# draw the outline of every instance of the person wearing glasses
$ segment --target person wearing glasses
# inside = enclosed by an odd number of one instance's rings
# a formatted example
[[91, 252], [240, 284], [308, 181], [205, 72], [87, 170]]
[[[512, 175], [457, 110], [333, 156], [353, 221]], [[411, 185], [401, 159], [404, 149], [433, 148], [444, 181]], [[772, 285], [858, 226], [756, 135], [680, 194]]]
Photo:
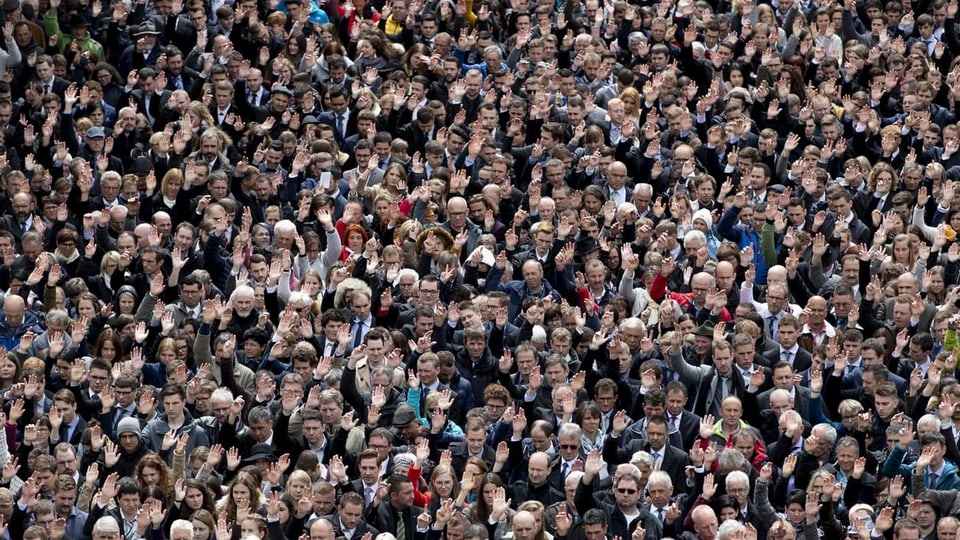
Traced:
[[600, 452], [594, 449], [587, 457], [584, 467], [584, 474], [575, 496], [577, 512], [583, 515], [595, 508], [603, 510], [606, 515], [609, 526], [609, 533], [612, 537], [631, 538], [635, 529], [639, 527], [645, 529], [648, 538], [662, 538], [663, 526], [654, 514], [650, 514], [649, 505], [639, 505], [644, 495], [642, 488], [643, 482], [639, 472], [629, 472], [615, 477], [613, 487], [614, 503], [600, 502], [594, 495], [594, 480], [598, 477], [602, 464]]

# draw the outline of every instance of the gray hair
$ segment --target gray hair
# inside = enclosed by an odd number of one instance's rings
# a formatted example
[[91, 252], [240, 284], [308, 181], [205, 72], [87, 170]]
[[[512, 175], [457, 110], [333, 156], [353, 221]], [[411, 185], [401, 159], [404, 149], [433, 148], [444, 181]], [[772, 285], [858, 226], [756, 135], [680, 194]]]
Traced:
[[230, 301], [236, 300], [239, 296], [244, 295], [249, 295], [252, 299], [255, 293], [253, 288], [247, 285], [238, 285], [234, 290], [230, 296]]
[[93, 529], [93, 533], [120, 534], [121, 530], [118, 523], [114, 517], [110, 516], [105, 516], [98, 519], [94, 525]]
[[672, 489], [673, 487], [672, 479], [668, 473], [664, 471], [655, 471], [650, 474], [647, 483], [648, 487], [655, 484], [659, 484], [664, 485]]
[[289, 233], [296, 234], [296, 225], [292, 221], [284, 219], [276, 223], [274, 227], [274, 231], [275, 235], [281, 233]]
[[646, 466], [652, 468], [654, 464], [653, 456], [647, 452], [641, 450], [636, 452], [631, 456], [630, 463], [635, 466], [639, 466], [641, 464]]
[[716, 540], [728, 540], [741, 533], [746, 533], [746, 527], [738, 521], [730, 519], [720, 525], [716, 538]]
[[[729, 491], [732, 484], [739, 482], [745, 484], [749, 488], [750, 483], [747, 474], [740, 470], [735, 470], [728, 474], [725, 480], [725, 485]], [[742, 453], [733, 450], [742, 457], [743, 457]]]
[[811, 431], [814, 429], [821, 433], [823, 439], [830, 443], [831, 446], [836, 442], [838, 434], [837, 429], [832, 425], [828, 423], [821, 423], [814, 426]]
[[213, 401], [215, 400], [220, 401], [227, 401], [232, 402], [234, 399], [232, 392], [228, 389], [224, 387], [219, 387], [211, 393], [210, 400]]
[[192, 540], [194, 536], [194, 528], [191, 521], [189, 521], [182, 519], [177, 519], [171, 524], [170, 529], [170, 535], [172, 538], [174, 531], [184, 531], [189, 533], [189, 538]]
[[582, 430], [580, 426], [576, 424], [572, 423], [563, 423], [560, 427], [558, 434], [558, 436], [567, 437], [575, 437], [579, 440], [582, 436]]
[[65, 310], [59, 309], [54, 309], [47, 312], [46, 319], [47, 324], [53, 323], [59, 325], [68, 325], [71, 320], [68, 314]]
[[693, 229], [685, 232], [683, 240], [685, 246], [695, 243], [699, 244], [701, 247], [706, 245], [707, 240], [705, 234], [699, 230]]
[[745, 467], [749, 465], [745, 456], [740, 451], [730, 448], [721, 452], [718, 457], [718, 465], [721, 470], [728, 471], [742, 471]]

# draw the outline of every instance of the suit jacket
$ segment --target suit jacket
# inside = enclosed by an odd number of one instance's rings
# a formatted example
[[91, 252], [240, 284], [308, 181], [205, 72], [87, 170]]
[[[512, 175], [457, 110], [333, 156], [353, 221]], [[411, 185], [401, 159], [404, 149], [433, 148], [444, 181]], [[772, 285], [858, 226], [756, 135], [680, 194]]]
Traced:
[[[361, 520], [354, 529], [353, 534], [349, 540], [358, 540], [364, 536], [368, 531], [375, 539], [378, 534], [379, 536], [379, 531], [368, 524], [365, 520], [361, 519]], [[343, 526], [338, 514], [333, 514], [329, 519], [337, 538], [345, 538]]]
[[333, 129], [338, 146], [343, 146], [347, 138], [353, 135], [357, 134], [357, 119], [358, 113], [352, 109], [348, 111], [348, 117], [345, 129], [345, 135], [340, 133], [337, 129], [337, 118], [333, 111], [325, 111], [318, 116], [318, 121], [323, 124], [330, 125]]
[[[796, 372], [801, 372], [810, 368], [812, 364], [812, 357], [810, 352], [799, 346], [792, 359], [793, 366]], [[763, 353], [763, 357], [769, 364], [772, 367], [781, 361], [780, 346]]]
[[[690, 393], [690, 400], [687, 405], [696, 414], [700, 416], [715, 412], [719, 409], [719, 402], [715, 403], [717, 388], [720, 378], [714, 366], [710, 365], [692, 366], [684, 359], [683, 354], [677, 355], [667, 352], [666, 356], [671, 368], [678, 373], [681, 381], [688, 386]], [[730, 393], [742, 399], [745, 392], [745, 385], [741, 374], [734, 369], [730, 376], [731, 384]]]
[[[685, 484], [685, 467], [691, 463], [687, 453], [669, 443], [659, 450], [661, 462], [660, 469], [670, 475], [674, 485], [679, 486]], [[647, 441], [640, 439], [634, 439], [621, 449], [616, 448], [617, 440], [612, 437], [607, 437], [604, 442], [603, 451], [603, 458], [608, 463], [620, 463], [627, 462], [636, 451], [641, 450], [648, 452], [652, 455], [653, 451]]]
[[668, 424], [670, 425], [671, 436], [674, 429], [678, 430], [683, 444], [682, 448], [687, 449], [692, 448], [695, 442], [699, 441], [699, 430], [701, 419], [699, 416], [687, 410], [683, 410], [679, 419], [678, 426], [674, 428], [671, 421], [671, 416], [667, 413]]
[[67, 442], [76, 447], [81, 444], [83, 432], [86, 427], [86, 422], [78, 413], [77, 420], [77, 424], [69, 438], [69, 441], [65, 436], [68, 429], [66, 422], [63, 423], [60, 428], [61, 442]]
[[424, 511], [423, 508], [413, 506], [405, 510], [401, 511], [396, 510], [387, 499], [376, 506], [371, 505], [365, 512], [365, 521], [380, 531], [390, 533], [397, 537], [397, 528], [398, 514], [402, 515], [404, 526], [405, 535], [396, 540], [415, 540], [417, 517]]
[[[806, 416], [808, 409], [809, 411], [810, 392], [809, 388], [798, 385], [794, 385], [794, 410], [800, 412], [801, 416]], [[770, 395], [774, 389], [771, 389], [760, 393], [757, 397], [757, 402], [760, 410], [765, 410], [770, 409]]]
[[149, 105], [147, 102], [147, 97], [141, 89], [135, 89], [127, 95], [133, 98], [137, 104], [137, 112], [146, 114], [155, 125], [161, 117], [167, 102], [172, 94], [170, 90], [163, 89], [159, 94], [155, 92], [149, 98]]

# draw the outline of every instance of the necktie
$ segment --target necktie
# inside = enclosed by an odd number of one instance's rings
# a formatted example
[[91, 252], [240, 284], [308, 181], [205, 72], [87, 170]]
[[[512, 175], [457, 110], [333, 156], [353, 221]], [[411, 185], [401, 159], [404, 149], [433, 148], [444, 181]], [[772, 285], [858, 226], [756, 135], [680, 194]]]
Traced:
[[561, 469], [562, 478], [565, 480], [569, 472], [570, 467], [567, 463], [563, 463]]
[[362, 335], [364, 324], [364, 320], [358, 320], [357, 323], [355, 333], [353, 346], [354, 348], [359, 347], [362, 342], [363, 335]]
[[934, 473], [930, 473], [928, 476], [928, 488], [934, 488], [938, 485], [939, 474]]
[[49, 84], [44, 84], [43, 89], [44, 87], [44, 94], [46, 94], [50, 93], [51, 89], [51, 85]]
[[783, 361], [792, 364], [792, 352], [790, 351], [785, 350], [783, 354]]
[[657, 515], [658, 519], [662, 524], [664, 520], [664, 512], [663, 508], [658, 508], [657, 511]]
[[342, 137], [345, 135], [344, 132], [344, 120], [343, 115], [337, 115], [337, 130], [338, 134]]
[[724, 378], [718, 375], [717, 377], [715, 395], [715, 402], [714, 404], [717, 409], [719, 409], [720, 404], [726, 396], [724, 385]]
[[365, 488], [365, 506], [369, 506], [372, 502], [374, 497], [374, 488], [370, 487]]
[[676, 428], [678, 427], [678, 423], [679, 419], [677, 416], [671, 416], [671, 427]]
[[67, 423], [63, 423], [60, 427], [59, 432], [61, 442], [69, 442], [69, 426]]
[[174, 80], [175, 84], [176, 89], [183, 89], [183, 84], [181, 75], [177, 75]]
[[846, 365], [846, 372], [847, 374], [851, 374], [855, 372], [856, 366], [852, 365], [848, 365], [847, 367]]
[[29, 226], [28, 222], [23, 222], [21, 226], [23, 234], [29, 231]]
[[398, 512], [396, 515], [397, 519], [396, 534], [397, 540], [406, 540], [406, 535], [404, 519], [403, 513]]
[[656, 465], [656, 464], [659, 460], [661, 456], [662, 455], [658, 452], [654, 452], [651, 454], [654, 460], [654, 464]]
[[771, 337], [777, 337], [777, 323], [778, 319], [774, 314], [768, 317], [769, 328]]

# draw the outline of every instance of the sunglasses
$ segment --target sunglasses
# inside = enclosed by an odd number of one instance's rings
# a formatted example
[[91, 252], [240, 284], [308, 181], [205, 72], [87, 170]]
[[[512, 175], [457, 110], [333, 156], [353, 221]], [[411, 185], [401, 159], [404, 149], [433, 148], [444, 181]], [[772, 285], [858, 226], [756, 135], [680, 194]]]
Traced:
[[637, 489], [625, 488], [619, 488], [618, 487], [617, 492], [623, 494], [628, 494], [630, 495], [635, 494], [639, 491]]

